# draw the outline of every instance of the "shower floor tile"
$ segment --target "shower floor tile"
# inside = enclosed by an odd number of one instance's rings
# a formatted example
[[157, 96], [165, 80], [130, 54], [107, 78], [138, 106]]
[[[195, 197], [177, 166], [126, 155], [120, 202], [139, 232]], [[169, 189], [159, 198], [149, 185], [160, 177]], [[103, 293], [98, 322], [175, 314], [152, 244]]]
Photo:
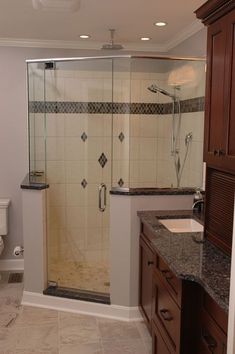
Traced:
[[59, 260], [50, 264], [49, 265], [49, 281], [55, 281], [59, 287], [78, 289], [97, 292], [107, 294], [109, 294], [110, 290], [109, 279], [109, 267], [106, 263], [96, 262], [98, 263], [84, 262], [80, 262], [63, 260]]

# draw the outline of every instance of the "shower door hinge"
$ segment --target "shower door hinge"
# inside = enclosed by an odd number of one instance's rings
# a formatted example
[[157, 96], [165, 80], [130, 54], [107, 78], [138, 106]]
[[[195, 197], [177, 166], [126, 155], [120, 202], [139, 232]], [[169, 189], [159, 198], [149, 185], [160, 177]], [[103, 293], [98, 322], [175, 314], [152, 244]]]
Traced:
[[58, 283], [55, 281], [48, 281], [48, 287], [58, 287]]
[[45, 70], [55, 70], [56, 68], [56, 63], [54, 62], [45, 62], [44, 66]]

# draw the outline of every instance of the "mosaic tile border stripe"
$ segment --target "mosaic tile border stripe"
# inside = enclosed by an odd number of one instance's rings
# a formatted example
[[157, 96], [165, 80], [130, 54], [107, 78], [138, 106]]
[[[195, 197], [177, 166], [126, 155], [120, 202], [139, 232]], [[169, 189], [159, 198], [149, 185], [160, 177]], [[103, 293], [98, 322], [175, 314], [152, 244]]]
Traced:
[[[148, 115], [159, 114], [172, 114], [172, 103], [167, 103], [163, 104], [157, 103], [123, 103], [101, 102], [58, 102], [52, 101], [48, 102], [38, 101], [30, 101], [29, 104], [29, 113], [77, 113], [100, 114], [144, 114]], [[182, 100], [180, 103], [181, 113], [197, 112], [204, 111], [205, 97], [197, 97], [192, 99]], [[178, 110], [177, 103], [175, 106], [175, 112], [179, 111]]]

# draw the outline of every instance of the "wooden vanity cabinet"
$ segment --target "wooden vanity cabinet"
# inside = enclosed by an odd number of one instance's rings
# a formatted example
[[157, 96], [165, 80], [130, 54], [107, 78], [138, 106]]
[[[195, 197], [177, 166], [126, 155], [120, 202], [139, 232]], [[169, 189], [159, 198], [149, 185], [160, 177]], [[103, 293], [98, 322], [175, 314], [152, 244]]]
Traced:
[[170, 294], [159, 276], [155, 270], [153, 273], [153, 305], [152, 320], [155, 325], [161, 330], [163, 337], [168, 346], [168, 350], [170, 350], [170, 353], [180, 353], [180, 347], [181, 325], [181, 310]]
[[200, 335], [199, 334], [197, 354], [211, 353], [216, 354], [226, 354], [227, 350], [226, 348], [227, 338], [228, 316], [215, 302], [203, 289], [201, 295], [201, 301], [199, 321]]
[[207, 38], [207, 64], [206, 85], [205, 110], [204, 160], [207, 164], [206, 178], [205, 205], [205, 236], [218, 247], [228, 254], [231, 254], [233, 219], [235, 183], [235, 0], [209, 0], [195, 12], [197, 17], [208, 27]]
[[155, 324], [153, 321], [152, 326], [152, 353], [155, 354], [170, 354], [174, 353], [170, 348], [169, 343], [169, 341], [167, 346], [167, 340], [164, 340], [158, 328]]
[[[197, 284], [192, 284], [192, 287], [189, 287], [187, 282], [183, 282], [174, 274], [163, 260], [151, 246], [151, 234], [146, 227], [142, 225], [140, 239], [140, 269], [139, 306], [145, 320], [147, 326], [152, 336], [152, 341], [153, 347], [152, 352], [155, 354], [162, 354], [166, 353], [175, 354], [187, 353], [194, 354], [196, 346], [196, 337], [197, 329], [196, 328], [198, 311], [194, 311], [197, 307], [198, 292], [198, 288]], [[192, 301], [194, 305], [192, 308]]]
[[148, 328], [151, 335], [152, 329], [152, 278], [153, 270], [152, 272], [154, 261], [154, 253], [151, 248], [149, 244], [142, 234], [140, 237], [140, 255], [139, 253], [140, 260], [140, 264], [139, 281], [140, 285], [139, 300], [139, 305], [142, 313], [144, 317]]
[[141, 224], [140, 247], [140, 276], [139, 299], [139, 306], [152, 337], [152, 353], [155, 354], [216, 354], [226, 354], [227, 315], [203, 289], [197, 283], [180, 279], [172, 272], [167, 264], [151, 245], [151, 233], [147, 227]]

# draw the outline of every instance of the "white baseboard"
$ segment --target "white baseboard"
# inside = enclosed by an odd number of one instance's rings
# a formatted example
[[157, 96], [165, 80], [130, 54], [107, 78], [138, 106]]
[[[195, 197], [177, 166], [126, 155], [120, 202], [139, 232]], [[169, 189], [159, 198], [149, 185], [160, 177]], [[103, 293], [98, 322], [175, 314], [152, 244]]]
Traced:
[[113, 305], [108, 305], [77, 300], [62, 298], [24, 291], [22, 301], [22, 305], [27, 306], [33, 306], [43, 308], [52, 309], [60, 311], [82, 314], [90, 315], [100, 317], [114, 319], [124, 321], [139, 321], [143, 319], [139, 311], [138, 307], [128, 307]]
[[19, 271], [23, 271], [24, 269], [24, 259], [1, 259], [0, 262], [0, 271], [14, 271], [12, 270]]

